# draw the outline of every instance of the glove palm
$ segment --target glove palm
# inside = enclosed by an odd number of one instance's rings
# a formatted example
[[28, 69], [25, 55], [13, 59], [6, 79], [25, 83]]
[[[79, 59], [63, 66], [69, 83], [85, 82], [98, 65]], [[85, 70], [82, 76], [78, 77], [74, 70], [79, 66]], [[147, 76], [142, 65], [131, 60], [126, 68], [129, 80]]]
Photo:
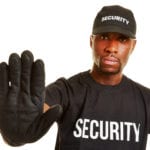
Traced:
[[61, 106], [57, 105], [53, 107], [43, 114], [44, 95], [45, 85], [44, 63], [40, 59], [34, 62], [32, 53], [28, 51], [24, 51], [21, 56], [21, 59], [16, 53], [12, 54], [9, 58], [9, 66], [5, 63], [0, 63], [0, 128], [2, 135], [7, 142], [11, 145], [15, 146], [20, 145], [27, 143], [36, 141], [38, 139], [43, 136], [52, 124], [52, 123], [58, 119], [62, 112]]

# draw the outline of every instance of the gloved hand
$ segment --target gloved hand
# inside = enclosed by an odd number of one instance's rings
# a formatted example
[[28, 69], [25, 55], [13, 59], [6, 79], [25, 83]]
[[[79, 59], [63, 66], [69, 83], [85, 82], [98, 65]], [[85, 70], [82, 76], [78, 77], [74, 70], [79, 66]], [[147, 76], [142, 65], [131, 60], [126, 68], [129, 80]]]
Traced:
[[53, 123], [55, 121], [60, 117], [62, 113], [62, 109], [60, 105], [53, 106], [45, 113], [43, 113], [44, 95], [45, 85], [45, 81], [44, 64], [42, 60], [38, 60], [34, 61], [33, 54], [29, 51], [24, 51], [20, 57], [15, 53], [11, 54], [9, 58], [9, 63], [8, 65], [4, 62], [0, 64], [0, 131], [3, 137], [10, 145], [14, 146], [18, 146], [27, 143], [33, 142], [37, 140], [45, 134]]

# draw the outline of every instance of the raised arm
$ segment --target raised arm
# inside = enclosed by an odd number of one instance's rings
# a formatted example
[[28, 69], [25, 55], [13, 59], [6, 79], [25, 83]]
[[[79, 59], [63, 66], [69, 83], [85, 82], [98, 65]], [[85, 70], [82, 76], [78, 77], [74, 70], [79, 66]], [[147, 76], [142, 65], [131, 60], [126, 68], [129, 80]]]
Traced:
[[42, 60], [38, 60], [34, 61], [33, 54], [29, 51], [24, 51], [20, 57], [18, 54], [14, 53], [10, 55], [8, 64], [3, 61], [0, 65], [0, 131], [5, 141], [9, 144], [13, 146], [17, 146], [22, 145], [26, 143], [30, 143], [35, 141], [42, 137], [48, 130], [55, 120], [56, 121], [62, 114], [62, 109], [60, 105], [57, 105], [50, 107], [44, 103], [45, 87], [45, 79], [44, 64]]

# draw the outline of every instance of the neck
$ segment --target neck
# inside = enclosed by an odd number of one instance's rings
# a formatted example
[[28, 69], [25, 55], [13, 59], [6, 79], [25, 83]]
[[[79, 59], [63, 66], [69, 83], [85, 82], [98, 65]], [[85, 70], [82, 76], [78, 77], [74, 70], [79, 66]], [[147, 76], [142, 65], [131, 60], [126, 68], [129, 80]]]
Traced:
[[91, 75], [95, 81], [101, 84], [106, 85], [113, 85], [111, 86], [119, 84], [121, 82], [123, 75], [122, 73], [111, 74], [109, 73], [110, 74], [106, 73], [98, 72], [97, 70], [93, 68], [90, 73], [91, 73]]

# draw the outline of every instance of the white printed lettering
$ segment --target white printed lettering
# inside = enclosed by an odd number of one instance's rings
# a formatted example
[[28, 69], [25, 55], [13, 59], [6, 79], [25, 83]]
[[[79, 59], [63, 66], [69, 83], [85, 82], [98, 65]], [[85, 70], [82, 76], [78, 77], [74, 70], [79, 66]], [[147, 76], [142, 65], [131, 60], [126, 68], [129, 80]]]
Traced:
[[85, 138], [89, 138], [89, 135], [86, 135], [86, 131], [88, 131], [88, 128], [87, 123], [91, 122], [90, 121], [89, 119], [84, 119], [83, 128], [82, 137]]
[[96, 131], [94, 132], [95, 127], [99, 127], [99, 125], [98, 121], [94, 120], [92, 120], [90, 124], [90, 130], [91, 128], [90, 133], [92, 139], [97, 139], [99, 134], [97, 130], [97, 133]]
[[80, 138], [82, 134], [82, 130], [79, 125], [79, 124], [83, 124], [83, 120], [82, 119], [78, 119], [76, 123], [76, 128], [77, 130], [73, 132], [74, 136], [78, 138], [79, 136]]
[[[108, 121], [105, 121], [105, 125], [103, 125], [104, 121], [100, 121], [100, 138], [103, 140], [107, 140], [109, 135], [108, 134]], [[105, 130], [104, 131], [104, 129], [105, 129]], [[105, 134], [105, 135], [104, 136], [104, 134]]]
[[119, 140], [119, 133], [118, 129], [119, 131], [119, 126], [117, 122], [110, 122], [110, 132], [111, 130], [110, 135], [110, 140], [115, 140], [113, 139]]
[[101, 22], [107, 21], [111, 20], [121, 22], [127, 25], [129, 24], [129, 20], [123, 17], [119, 16], [105, 16], [101, 18]]
[[140, 123], [128, 122], [107, 121], [99, 120], [101, 121], [87, 119], [83, 119], [79, 118], [76, 122], [75, 126], [75, 130], [73, 132], [74, 137], [78, 138], [91, 139], [95, 140], [96, 139], [106, 140], [117, 141], [124, 141], [129, 142], [134, 140], [134, 142], [138, 142], [140, 141], [139, 136], [140, 138]]
[[130, 122], [126, 122], [124, 123], [127, 127], [127, 133], [126, 131], [127, 135], [127, 141], [130, 141], [130, 135], [132, 123]]
[[133, 127], [135, 132], [136, 137], [135, 140], [137, 142], [139, 142], [139, 137], [140, 129], [139, 131], [140, 127], [140, 125], [139, 123], [137, 128], [135, 123], [134, 125], [133, 123]]

